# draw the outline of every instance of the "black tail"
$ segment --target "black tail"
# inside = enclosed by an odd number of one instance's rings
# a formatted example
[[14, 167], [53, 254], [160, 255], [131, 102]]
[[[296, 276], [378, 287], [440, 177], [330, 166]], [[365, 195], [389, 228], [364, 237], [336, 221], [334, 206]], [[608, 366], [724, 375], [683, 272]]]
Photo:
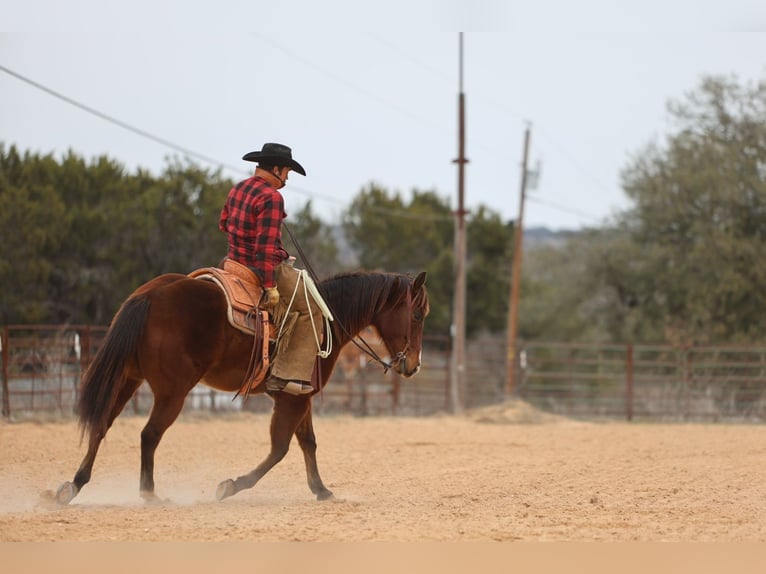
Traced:
[[145, 296], [139, 295], [126, 301], [116, 315], [97, 354], [82, 379], [78, 404], [79, 421], [83, 432], [106, 434], [111, 414], [115, 406], [117, 398], [126, 381], [126, 363], [136, 352], [149, 309], [149, 299]]

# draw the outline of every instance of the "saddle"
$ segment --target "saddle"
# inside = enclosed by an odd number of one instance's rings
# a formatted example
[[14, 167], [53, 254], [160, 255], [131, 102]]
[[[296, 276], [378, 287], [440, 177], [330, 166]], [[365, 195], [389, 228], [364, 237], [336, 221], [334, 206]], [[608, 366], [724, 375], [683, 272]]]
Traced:
[[252, 388], [258, 385], [266, 376], [270, 367], [269, 345], [276, 340], [276, 331], [268, 311], [260, 306], [263, 295], [263, 289], [260, 279], [250, 268], [226, 257], [221, 268], [213, 267], [202, 268], [189, 273], [190, 278], [206, 280], [216, 284], [224, 293], [227, 303], [227, 313], [230, 324], [235, 328], [254, 337], [254, 344], [249, 365], [240, 391], [246, 399]]

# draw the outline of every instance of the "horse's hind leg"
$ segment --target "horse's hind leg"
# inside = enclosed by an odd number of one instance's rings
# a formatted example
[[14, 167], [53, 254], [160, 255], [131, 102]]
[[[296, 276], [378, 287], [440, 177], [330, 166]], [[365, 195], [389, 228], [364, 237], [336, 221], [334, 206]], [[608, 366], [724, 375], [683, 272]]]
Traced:
[[242, 490], [253, 487], [270, 469], [283, 459], [289, 449], [289, 443], [299, 424], [310, 408], [310, 398], [306, 396], [295, 396], [277, 392], [274, 397], [275, 402], [270, 427], [271, 449], [267, 457], [250, 473], [240, 476], [236, 480], [228, 479], [219, 484], [216, 493], [216, 499], [222, 500], [233, 495]]
[[325, 487], [318, 471], [316, 456], [317, 443], [313, 427], [312, 413], [309, 407], [309, 411], [299, 424], [295, 434], [303, 453], [304, 457], [309, 488], [316, 495], [318, 500], [325, 500], [333, 498], [333, 493]]
[[141, 455], [140, 494], [144, 499], [150, 501], [155, 499], [154, 488], [154, 458], [157, 447], [164, 433], [176, 419], [183, 408], [187, 392], [180, 392], [172, 395], [155, 396], [154, 403], [149, 419], [141, 433]]
[[84, 485], [90, 481], [94, 462], [101, 443], [106, 433], [112, 425], [117, 416], [121, 413], [125, 405], [130, 399], [141, 384], [141, 379], [129, 378], [117, 396], [116, 401], [108, 419], [105, 433], [92, 430], [89, 436], [88, 450], [79, 467], [72, 482], [66, 482], [60, 486], [56, 494], [56, 501], [61, 504], [67, 504], [77, 495]]

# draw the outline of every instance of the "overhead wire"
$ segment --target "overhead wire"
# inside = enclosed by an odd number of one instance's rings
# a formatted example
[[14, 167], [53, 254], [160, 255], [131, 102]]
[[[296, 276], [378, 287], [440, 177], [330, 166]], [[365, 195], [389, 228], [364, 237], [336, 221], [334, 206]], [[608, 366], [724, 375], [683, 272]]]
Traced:
[[[195, 159], [226, 169], [238, 174], [245, 174], [249, 172], [176, 143], [166, 138], [151, 133], [80, 102], [12, 70], [0, 64], [0, 70], [54, 97], [103, 120]], [[283, 45], [264, 35], [259, 33], [258, 37], [297, 61], [368, 97], [392, 107], [402, 113], [423, 123], [423, 118], [379, 96], [378, 94], [360, 87], [343, 76], [332, 72], [295, 53]], [[310, 198], [315, 198], [340, 205], [346, 204], [340, 199], [290, 184], [289, 189]], [[552, 203], [546, 203], [549, 207], [592, 220], [597, 220], [595, 216], [576, 212], [569, 208]], [[384, 208], [375, 208], [380, 214], [406, 218], [423, 218], [419, 216], [414, 217], [403, 211], [391, 211]], [[388, 41], [371, 34], [376, 41], [402, 56], [402, 51]], [[406, 57], [414, 64], [427, 70], [432, 74], [436, 73], [433, 68], [412, 57]], [[488, 102], [508, 111], [507, 106], [490, 100]], [[604, 184], [594, 179], [602, 189]], [[438, 220], [443, 216], [433, 216]], [[432, 127], [432, 123], [424, 122]], [[490, 150], [496, 154], [498, 150]], [[569, 155], [570, 161], [575, 160]]]
[[[579, 160], [551, 136], [550, 131], [544, 128], [540, 128], [539, 123], [534, 122], [544, 139], [554, 145], [562, 155], [596, 186], [605, 191], [610, 189], [589, 170], [585, 168]], [[376, 34], [368, 33], [370, 37], [388, 49], [406, 58], [413, 64], [444, 80], [445, 76], [432, 66], [410, 55], [389, 40]], [[476, 98], [497, 108], [525, 123], [530, 122], [524, 115], [506, 104], [484, 94], [478, 94]], [[582, 211], [564, 206], [551, 202], [538, 201], [538, 202], [563, 212], [579, 216], [592, 221], [600, 219], [592, 214], [586, 214]], [[483, 148], [504, 160], [508, 158], [500, 155], [496, 149]]]
[[173, 142], [165, 138], [156, 135], [134, 126], [71, 98], [14, 71], [0, 64], [0, 70], [56, 98], [99, 118], [132, 132], [140, 136], [180, 152], [190, 157], [235, 171], [242, 171], [242, 170]]
[[531, 194], [527, 194], [526, 199], [531, 202], [536, 203], [550, 207], [593, 222], [600, 222], [601, 218], [592, 215], [573, 208], [566, 207]]
[[[242, 175], [248, 175], [250, 172], [178, 144], [168, 139], [151, 133], [103, 112], [74, 99], [31, 79], [0, 64], [0, 70], [31, 86], [83, 111], [131, 132], [188, 156], [220, 168], [224, 168]], [[290, 190], [310, 198], [315, 198], [345, 206], [346, 202], [338, 198], [316, 192], [302, 187], [289, 184]], [[429, 219], [429, 216], [415, 216], [405, 211], [382, 208], [374, 208], [370, 210], [383, 215], [409, 219]], [[442, 219], [442, 216], [432, 216], [431, 219]]]
[[[0, 70], [64, 102], [99, 118], [154, 142], [175, 150], [189, 157], [194, 158], [219, 167], [227, 169], [240, 174], [246, 174], [250, 172], [177, 144], [167, 139], [153, 134], [80, 102], [46, 86], [12, 70], [0, 64]], [[342, 204], [342, 200], [295, 186], [290, 185], [290, 188], [300, 194]]]
[[368, 98], [372, 99], [393, 109], [399, 113], [433, 129], [442, 129], [442, 125], [427, 121], [421, 116], [412, 112], [409, 110], [400, 106], [381, 96], [377, 92], [361, 87], [353, 82], [349, 81], [346, 76], [334, 72], [324, 67], [319, 65], [296, 53], [280, 43], [260, 32], [252, 32], [257, 37], [266, 42], [292, 59], [313, 70], [320, 73], [325, 76], [330, 78], [334, 81], [352, 89]]
[[[345, 77], [330, 71], [323, 67], [317, 65], [306, 58], [297, 54], [280, 43], [266, 36], [262, 33], [256, 33], [257, 37], [267, 42], [291, 58], [316, 71], [336, 81], [352, 88], [362, 94], [372, 98], [412, 117], [423, 123], [423, 119], [381, 97], [376, 93], [364, 89], [351, 82]], [[408, 60], [414, 65], [425, 70], [444, 81], [449, 80], [435, 68], [412, 56], [385, 38], [373, 33], [367, 35], [389, 50]], [[568, 153], [547, 134], [543, 133], [544, 137], [559, 148], [563, 155], [582, 173], [590, 178], [596, 186], [604, 190], [608, 189], [604, 184], [585, 169], [572, 155]], [[551, 202], [537, 201], [554, 209], [592, 221], [596, 221], [600, 218], [587, 213]], [[526, 122], [523, 115], [511, 109], [506, 105], [491, 98], [479, 96], [486, 102]], [[485, 150], [503, 160], [508, 159], [499, 153], [496, 149], [485, 147]]]

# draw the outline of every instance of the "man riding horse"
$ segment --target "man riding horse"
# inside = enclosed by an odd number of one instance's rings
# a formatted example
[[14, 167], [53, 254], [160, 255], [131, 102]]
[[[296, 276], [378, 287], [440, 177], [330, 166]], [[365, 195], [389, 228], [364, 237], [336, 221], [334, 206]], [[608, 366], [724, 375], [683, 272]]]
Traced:
[[[252, 487], [287, 454], [293, 436], [303, 452], [309, 489], [321, 501], [334, 496], [320, 478], [316, 458], [317, 443], [313, 427], [311, 393], [328, 382], [342, 348], [369, 325], [376, 329], [392, 362], [381, 364], [408, 379], [420, 371], [424, 322], [430, 308], [423, 270], [414, 277], [395, 273], [373, 272], [344, 273], [324, 280], [316, 287], [305, 272], [293, 268], [281, 240], [281, 224], [286, 215], [280, 190], [291, 170], [306, 175], [286, 146], [267, 142], [260, 151], [248, 153], [242, 159], [258, 162], [254, 175], [233, 187], [223, 208], [219, 226], [228, 235], [228, 267], [249, 267], [254, 273], [246, 281], [261, 281], [265, 298], [276, 309], [277, 349], [269, 379], [259, 379], [253, 393], [268, 392], [275, 402], [270, 425], [270, 451], [257, 467], [238, 477], [220, 482], [215, 493], [219, 501]], [[141, 432], [140, 493], [147, 500], [156, 500], [154, 475], [155, 453], [164, 434], [182, 411], [187, 394], [199, 383], [224, 392], [242, 391], [251, 374], [247, 365], [255, 360], [257, 337], [233, 325], [226, 294], [215, 281], [199, 280], [203, 275], [167, 273], [154, 278], [135, 289], [118, 310], [97, 353], [83, 375], [76, 407], [83, 432], [88, 438], [88, 448], [72, 481], [64, 482], [55, 493], [59, 504], [68, 504], [91, 479], [94, 461], [110, 426], [145, 380], [155, 396], [149, 419]], [[327, 321], [319, 325], [323, 312]]]
[[306, 286], [298, 292], [301, 281], [311, 280], [292, 266], [293, 260], [282, 245], [281, 226], [286, 216], [283, 197], [279, 191], [285, 184], [291, 170], [305, 176], [305, 169], [293, 159], [290, 147], [276, 143], [265, 143], [260, 150], [245, 154], [242, 159], [258, 163], [253, 176], [238, 183], [231, 189], [220, 216], [219, 227], [228, 237], [227, 257], [247, 266], [255, 272], [264, 287], [267, 307], [282, 314], [289, 310], [284, 323], [288, 327], [281, 335], [277, 354], [272, 363], [270, 376], [266, 381], [267, 392], [284, 392], [296, 395], [313, 393], [314, 389], [311, 383], [322, 331], [321, 324], [322, 312], [314, 300], [303, 293]]

